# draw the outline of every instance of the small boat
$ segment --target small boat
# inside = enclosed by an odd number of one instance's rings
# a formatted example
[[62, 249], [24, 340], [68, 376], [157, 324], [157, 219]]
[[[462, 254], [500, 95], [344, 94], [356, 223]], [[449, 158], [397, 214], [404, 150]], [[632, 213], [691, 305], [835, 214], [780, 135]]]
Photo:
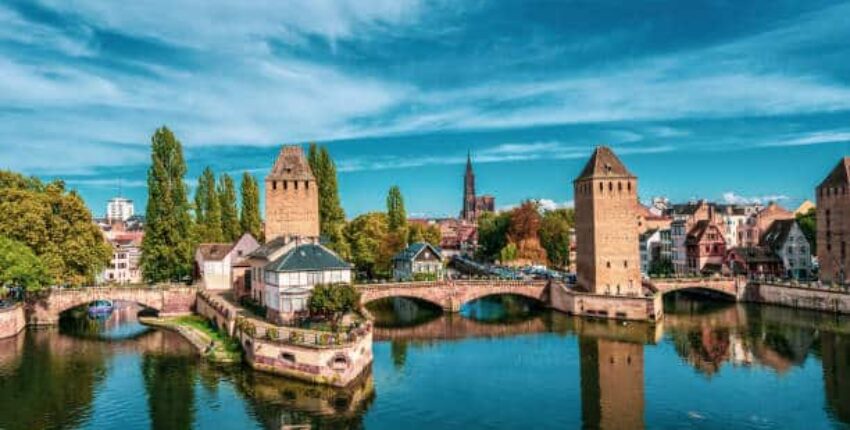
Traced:
[[89, 316], [96, 317], [109, 315], [113, 311], [114, 307], [113, 303], [108, 300], [98, 300], [91, 303], [88, 308], [88, 312]]

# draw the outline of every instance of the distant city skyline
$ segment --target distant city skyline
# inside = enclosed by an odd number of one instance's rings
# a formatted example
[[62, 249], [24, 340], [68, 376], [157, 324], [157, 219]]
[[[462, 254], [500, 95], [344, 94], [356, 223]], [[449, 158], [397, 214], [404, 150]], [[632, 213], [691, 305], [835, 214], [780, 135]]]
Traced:
[[815, 186], [850, 149], [850, 46], [839, 41], [850, 40], [850, 1], [738, 2], [733, 9], [712, 1], [636, 3], [434, 2], [411, 0], [338, 2], [305, 1], [257, 2], [236, 11], [219, 2], [205, 2], [203, 7], [182, 1], [121, 4], [92, 1], [60, 2], [44, 0], [0, 3], [0, 131], [0, 167], [50, 179], [59, 177], [81, 193], [94, 213], [103, 215], [107, 200], [119, 193], [134, 200], [137, 213], [144, 214], [150, 134], [167, 124], [184, 144], [192, 187], [205, 165], [237, 177], [246, 169], [263, 180], [281, 144], [325, 143], [338, 164], [341, 200], [348, 216], [383, 208], [387, 188], [400, 185], [411, 216], [458, 216], [466, 152], [472, 150], [478, 193], [495, 195], [497, 207], [512, 206], [527, 198], [544, 199], [551, 205], [568, 205], [573, 199], [571, 182], [596, 145], [609, 144], [641, 179], [640, 198], [664, 195], [675, 201], [703, 198], [721, 202], [776, 201], [790, 208], [813, 196]]

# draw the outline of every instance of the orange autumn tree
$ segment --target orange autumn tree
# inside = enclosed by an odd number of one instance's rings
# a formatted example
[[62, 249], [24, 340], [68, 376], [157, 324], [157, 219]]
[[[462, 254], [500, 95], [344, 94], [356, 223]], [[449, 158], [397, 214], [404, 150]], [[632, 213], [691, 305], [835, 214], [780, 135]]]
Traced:
[[535, 201], [527, 200], [511, 212], [510, 223], [508, 231], [508, 240], [509, 244], [514, 244], [517, 250], [515, 262], [519, 264], [545, 264], [546, 260], [546, 252], [541, 246], [538, 233], [541, 225], [541, 217], [538, 205]]

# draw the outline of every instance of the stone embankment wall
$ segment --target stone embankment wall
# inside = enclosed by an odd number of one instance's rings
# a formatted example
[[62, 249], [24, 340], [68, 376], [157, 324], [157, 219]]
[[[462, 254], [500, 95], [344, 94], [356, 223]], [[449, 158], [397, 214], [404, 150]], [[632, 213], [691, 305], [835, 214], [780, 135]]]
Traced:
[[815, 288], [752, 282], [747, 286], [747, 290], [744, 296], [744, 300], [751, 302], [776, 305], [813, 310], [846, 314], [850, 314], [850, 292], [823, 288]]
[[26, 321], [24, 308], [21, 304], [17, 304], [11, 307], [0, 309], [0, 338], [5, 338], [15, 336], [26, 327]]
[[640, 296], [606, 295], [595, 294], [578, 291], [559, 283], [552, 283], [549, 290], [550, 306], [554, 309], [571, 315], [641, 321], [657, 321], [663, 317], [663, 305], [660, 293], [649, 297]]
[[245, 352], [246, 362], [254, 369], [287, 376], [306, 381], [344, 387], [356, 380], [365, 371], [369, 369], [373, 360], [372, 349], [373, 328], [370, 322], [348, 333], [337, 334], [323, 331], [299, 329], [274, 325], [252, 315], [221, 297], [202, 290], [198, 295], [196, 306], [197, 313], [212, 321], [231, 336], [238, 338]]

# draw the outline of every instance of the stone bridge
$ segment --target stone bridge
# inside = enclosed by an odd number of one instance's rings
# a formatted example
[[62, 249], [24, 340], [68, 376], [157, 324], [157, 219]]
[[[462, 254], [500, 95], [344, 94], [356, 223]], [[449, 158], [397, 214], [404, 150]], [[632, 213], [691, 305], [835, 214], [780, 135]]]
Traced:
[[197, 289], [189, 286], [162, 286], [160, 287], [90, 287], [67, 289], [52, 289], [45, 293], [27, 300], [27, 323], [35, 325], [49, 325], [58, 323], [59, 315], [66, 310], [98, 300], [123, 301], [136, 303], [155, 310], [161, 315], [170, 315], [187, 314], [191, 312], [196, 300]]
[[397, 283], [366, 285], [359, 285], [358, 289], [361, 294], [361, 304], [365, 305], [370, 302], [384, 298], [399, 297], [418, 299], [435, 304], [445, 311], [450, 312], [458, 312], [463, 304], [488, 296], [497, 295], [515, 295], [522, 296], [548, 304], [547, 289], [548, 281], [518, 281], [483, 280], [479, 281], [448, 281]]
[[649, 281], [645, 281], [644, 285], [652, 291], [659, 292], [663, 295], [674, 291], [685, 290], [705, 290], [719, 293], [732, 299], [738, 301], [742, 300], [746, 289], [746, 280], [732, 277], [722, 277], [718, 278], [682, 278], [660, 279], [653, 279]]

